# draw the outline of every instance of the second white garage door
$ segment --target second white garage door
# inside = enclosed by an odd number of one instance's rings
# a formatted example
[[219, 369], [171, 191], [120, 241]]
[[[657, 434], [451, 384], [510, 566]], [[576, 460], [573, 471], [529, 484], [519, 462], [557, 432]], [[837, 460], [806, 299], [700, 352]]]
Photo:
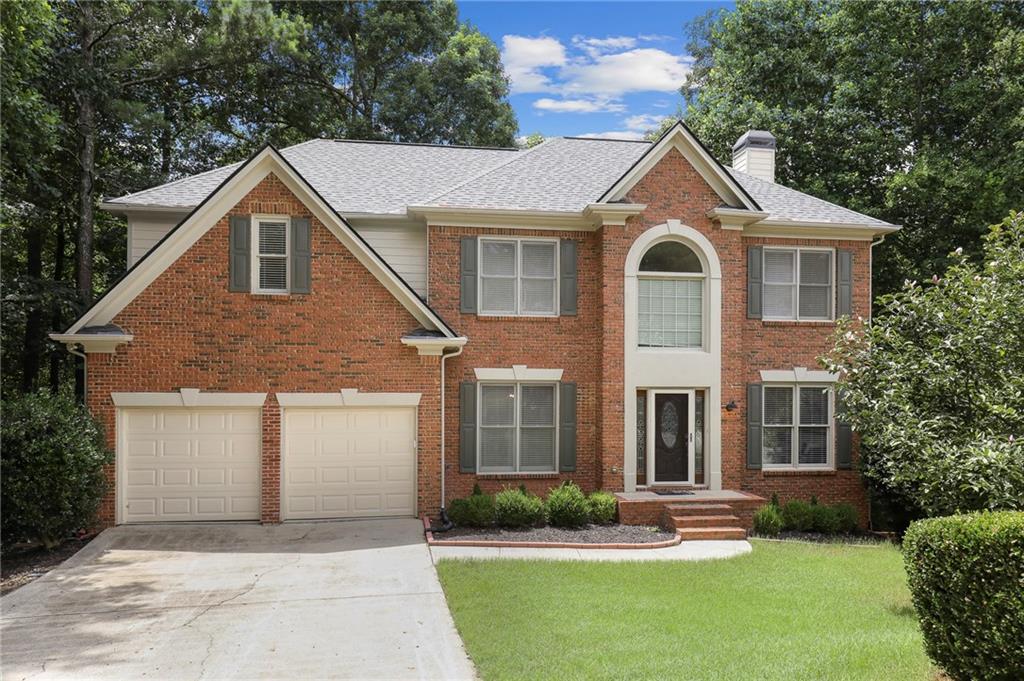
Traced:
[[416, 474], [416, 409], [408, 407], [367, 408], [359, 407], [289, 408], [284, 410], [283, 491], [283, 518], [288, 519], [348, 518], [385, 516], [414, 516], [416, 512], [415, 496]]

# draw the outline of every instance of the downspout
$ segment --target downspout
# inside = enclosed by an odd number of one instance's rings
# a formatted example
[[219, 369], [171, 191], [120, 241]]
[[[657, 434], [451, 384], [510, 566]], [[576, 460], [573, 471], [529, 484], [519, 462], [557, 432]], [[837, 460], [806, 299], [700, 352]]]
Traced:
[[[869, 299], [868, 320], [871, 321], [873, 314], [873, 253], [874, 247], [884, 242], [887, 235], [883, 234], [875, 241], [871, 241], [869, 249]], [[870, 498], [867, 509], [868, 513], [868, 528], [873, 529], [872, 504]]]
[[454, 352], [448, 353], [442, 351], [440, 366], [440, 487], [440, 519], [443, 524], [439, 527], [431, 527], [431, 532], [447, 532], [455, 526], [447, 516], [445, 487], [446, 471], [446, 443], [445, 432], [446, 428], [445, 413], [445, 385], [446, 381], [445, 364], [447, 358], [458, 356], [463, 352], [464, 346], [460, 346]]
[[83, 405], [87, 404], [87, 355], [83, 352], [77, 350], [78, 345], [69, 345], [66, 346], [69, 353], [75, 356], [82, 358], [82, 401]]

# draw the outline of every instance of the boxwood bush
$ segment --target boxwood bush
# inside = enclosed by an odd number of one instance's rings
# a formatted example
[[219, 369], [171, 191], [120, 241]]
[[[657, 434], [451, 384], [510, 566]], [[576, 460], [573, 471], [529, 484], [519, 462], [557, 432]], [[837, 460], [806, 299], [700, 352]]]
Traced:
[[767, 536], [777, 536], [783, 528], [783, 521], [782, 516], [778, 508], [774, 504], [769, 504], [759, 508], [754, 514], [753, 519], [753, 529], [756, 534]]
[[903, 547], [910, 588], [923, 633], [927, 654], [955, 680], [1004, 681], [1023, 678], [1024, 670], [1024, 512], [986, 512], [929, 519], [912, 523], [905, 536]]
[[617, 514], [617, 500], [614, 495], [606, 492], [597, 491], [590, 494], [587, 499], [589, 510], [590, 522], [597, 524], [610, 524], [614, 522]]
[[796, 500], [785, 502], [781, 509], [781, 514], [783, 522], [783, 529], [788, 530], [804, 532], [813, 530], [814, 524], [814, 520], [812, 507], [809, 503]]
[[515, 488], [505, 488], [495, 496], [494, 507], [494, 514], [495, 522], [500, 526], [513, 528], [534, 526], [544, 523], [545, 509], [543, 500], [536, 496]]
[[83, 407], [67, 397], [41, 392], [4, 399], [2, 438], [0, 442], [0, 472], [2, 496], [2, 543], [5, 548], [22, 541], [41, 542], [46, 548], [53, 548], [75, 531], [90, 528], [107, 488], [104, 466], [113, 460], [106, 448], [100, 426]]
[[449, 518], [456, 526], [471, 527], [484, 527], [492, 525], [495, 519], [495, 497], [481, 492], [465, 498], [452, 500], [447, 510]]
[[546, 501], [548, 522], [553, 526], [564, 527], [579, 527], [585, 525], [590, 518], [590, 506], [584, 494], [577, 484], [567, 480], [561, 485], [550, 490]]

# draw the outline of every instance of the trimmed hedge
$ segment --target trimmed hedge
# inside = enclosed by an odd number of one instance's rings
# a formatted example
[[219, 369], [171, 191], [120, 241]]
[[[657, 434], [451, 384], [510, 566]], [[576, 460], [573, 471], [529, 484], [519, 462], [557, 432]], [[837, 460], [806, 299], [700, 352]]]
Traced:
[[753, 516], [753, 528], [755, 533], [766, 536], [777, 536], [783, 528], [783, 521], [782, 516], [778, 508], [772, 504], [768, 504], [757, 509]]
[[1024, 678], [1024, 512], [985, 512], [921, 520], [911, 524], [904, 538], [903, 550], [910, 588], [923, 633], [927, 654], [955, 680], [1006, 681]]
[[615, 521], [617, 513], [617, 500], [614, 495], [606, 492], [597, 491], [590, 494], [587, 499], [589, 510], [590, 521], [595, 524], [610, 524]]
[[543, 500], [536, 496], [515, 488], [505, 488], [495, 496], [494, 518], [498, 525], [511, 528], [534, 526], [543, 523], [545, 518], [545, 509]]
[[466, 498], [456, 499], [451, 502], [447, 510], [449, 518], [457, 526], [484, 527], [494, 524], [495, 516], [495, 498], [491, 495], [480, 493], [476, 493]]
[[586, 524], [590, 518], [590, 506], [584, 494], [577, 484], [567, 481], [561, 485], [550, 490], [546, 501], [548, 522], [552, 525], [558, 527], [580, 527]]

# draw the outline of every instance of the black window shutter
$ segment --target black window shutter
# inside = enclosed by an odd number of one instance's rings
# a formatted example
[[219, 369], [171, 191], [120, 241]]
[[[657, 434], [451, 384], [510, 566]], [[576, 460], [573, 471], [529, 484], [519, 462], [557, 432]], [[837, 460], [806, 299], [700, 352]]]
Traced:
[[577, 312], [577, 291], [578, 285], [577, 262], [577, 242], [570, 239], [562, 239], [560, 246], [560, 315], [575, 316]]
[[762, 319], [763, 289], [763, 248], [759, 246], [752, 246], [747, 248], [747, 318]]
[[460, 313], [476, 313], [478, 308], [477, 303], [477, 239], [473, 237], [462, 237], [461, 242], [460, 275]]
[[476, 403], [476, 384], [472, 382], [461, 382], [460, 389], [460, 472], [471, 473], [476, 471], [476, 439], [477, 435], [476, 418], [477, 414]]
[[852, 315], [852, 252], [847, 250], [838, 250], [837, 269], [837, 316]]
[[751, 383], [747, 385], [747, 469], [762, 469], [762, 384]]
[[228, 290], [234, 292], [250, 292], [251, 280], [250, 274], [251, 252], [251, 217], [247, 215], [232, 215], [229, 219], [229, 283]]
[[841, 401], [837, 393], [836, 398], [836, 467], [839, 469], [852, 469], [852, 429], [851, 425], [843, 420], [843, 411]]
[[307, 294], [311, 292], [311, 220], [306, 217], [291, 217], [291, 279], [290, 292], [295, 293]]
[[576, 471], [577, 449], [577, 385], [573, 382], [564, 382], [559, 384], [559, 471], [564, 472], [572, 472]]

